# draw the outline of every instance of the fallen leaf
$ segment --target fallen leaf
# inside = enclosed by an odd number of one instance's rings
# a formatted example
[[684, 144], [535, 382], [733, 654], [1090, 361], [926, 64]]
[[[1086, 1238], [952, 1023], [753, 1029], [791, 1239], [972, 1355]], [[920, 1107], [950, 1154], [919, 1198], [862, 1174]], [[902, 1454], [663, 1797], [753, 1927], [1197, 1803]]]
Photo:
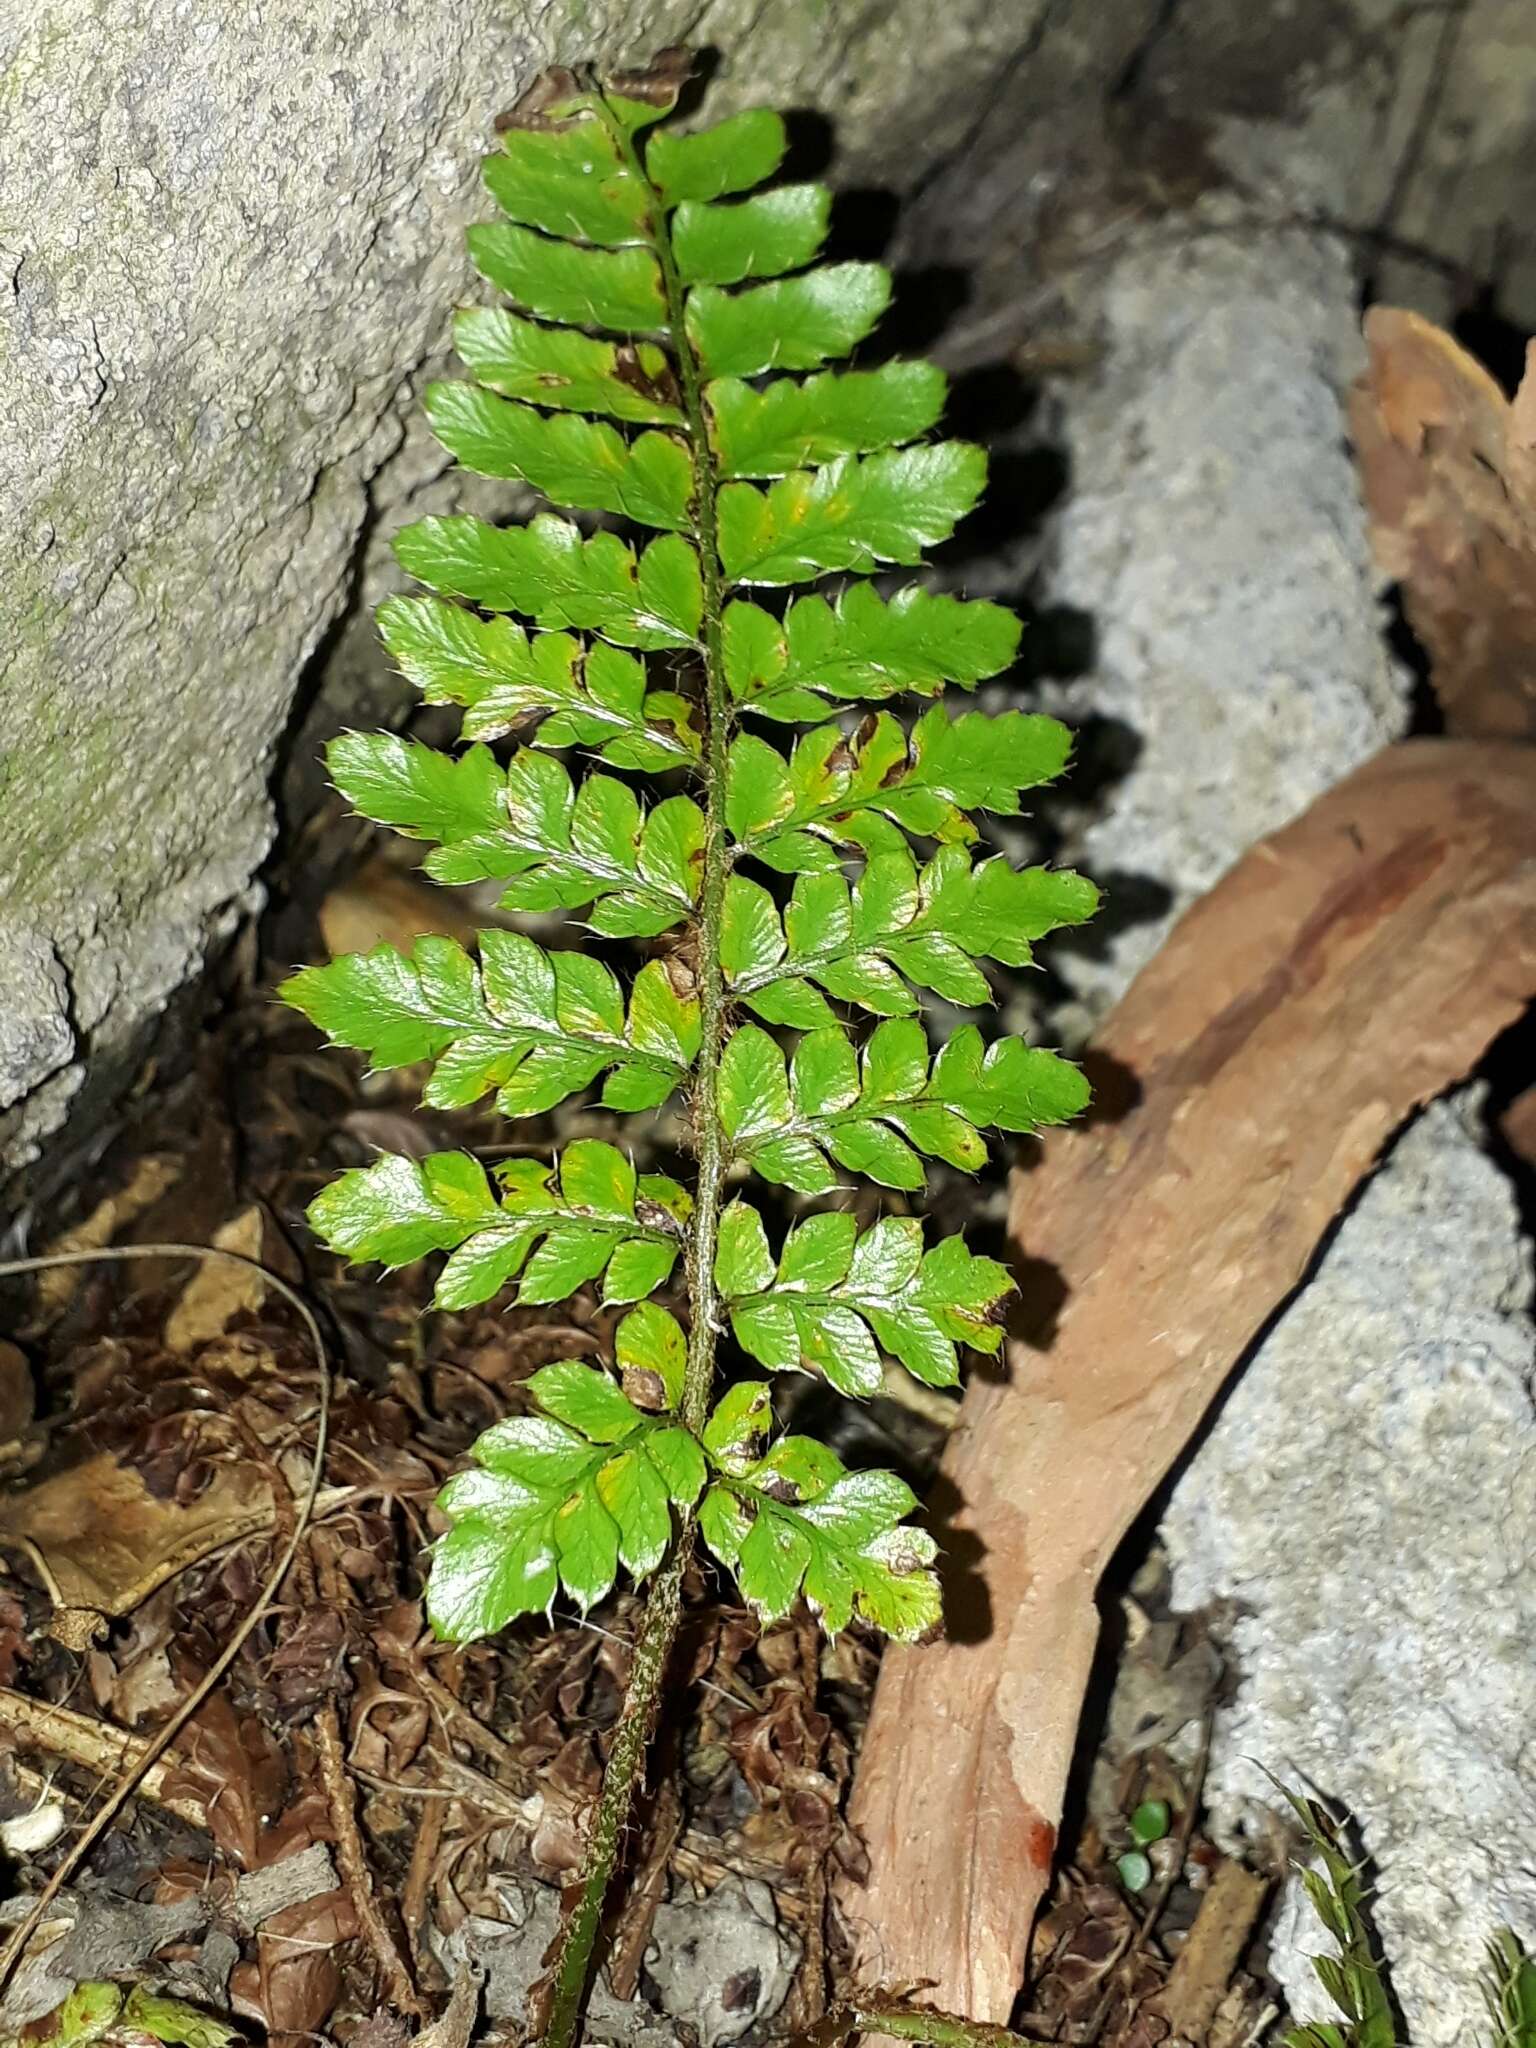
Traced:
[[[63, 1616], [108, 1618], [128, 1614], [157, 1587], [202, 1558], [269, 1528], [273, 1512], [271, 1492], [260, 1470], [246, 1463], [213, 1466], [211, 1484], [187, 1504], [155, 1498], [141, 1474], [102, 1452], [11, 1497], [0, 1498], [0, 1546], [14, 1545], [33, 1560], [61, 1614], [55, 1616], [55, 1634]], [[79, 1647], [95, 1632], [87, 1619], [64, 1624], [85, 1635]]]
[[[167, 1318], [163, 1338], [172, 1351], [184, 1352], [221, 1334], [238, 1313], [258, 1311], [265, 1298], [268, 1286], [259, 1271], [221, 1259], [202, 1260]], [[252, 1204], [215, 1231], [211, 1246], [258, 1261], [263, 1257], [265, 1221], [260, 1204]]]
[[[183, 1162], [172, 1157], [150, 1154], [137, 1161], [127, 1186], [104, 1198], [81, 1224], [42, 1247], [45, 1254], [101, 1249], [111, 1243], [118, 1233], [162, 1198], [181, 1176]], [[37, 1278], [36, 1296], [39, 1323], [45, 1326], [58, 1317], [73, 1298], [81, 1282], [81, 1267], [62, 1267], [42, 1271]]]
[[464, 912], [453, 893], [433, 887], [384, 858], [374, 858], [326, 896], [317, 915], [326, 948], [333, 955], [365, 951], [386, 942], [408, 952], [414, 939], [424, 934], [443, 934], [467, 944], [476, 936], [478, 921]]

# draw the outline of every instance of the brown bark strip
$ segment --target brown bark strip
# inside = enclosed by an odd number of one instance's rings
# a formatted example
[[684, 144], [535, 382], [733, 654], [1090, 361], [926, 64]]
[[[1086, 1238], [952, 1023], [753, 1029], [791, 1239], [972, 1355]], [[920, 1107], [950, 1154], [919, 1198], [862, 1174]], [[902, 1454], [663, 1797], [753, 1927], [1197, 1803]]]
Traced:
[[[952, 1559], [946, 1642], [887, 1650], [851, 1807], [870, 1851], [871, 1878], [842, 1897], [870, 1981], [928, 1981], [934, 2001], [982, 2020], [1006, 2021], [1021, 1982], [1029, 1930], [1044, 1889], [1098, 1626], [1094, 1592], [1105, 1565], [1270, 1313], [1298, 1283], [1322, 1235], [1405, 1115], [1463, 1075], [1536, 991], [1536, 749], [1469, 741], [1419, 741], [1386, 751], [1249, 855], [1181, 922], [1103, 1027], [1098, 1069], [1132, 1076], [1134, 1105], [1113, 1121], [1113, 1085], [1102, 1083], [1098, 1119], [1045, 1145], [1042, 1164], [1015, 1179], [1013, 1213], [1031, 1333], [1011, 1349], [1008, 1379], [973, 1378], [934, 1501]], [[1054, 1268], [1063, 1305], [1052, 1329], [1034, 1273]]]

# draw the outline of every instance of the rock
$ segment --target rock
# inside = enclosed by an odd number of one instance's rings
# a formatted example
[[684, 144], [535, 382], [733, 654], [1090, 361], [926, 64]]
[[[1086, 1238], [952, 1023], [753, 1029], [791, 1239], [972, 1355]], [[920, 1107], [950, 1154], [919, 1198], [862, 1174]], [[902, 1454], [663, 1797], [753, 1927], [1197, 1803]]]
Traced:
[[653, 1943], [646, 1956], [647, 1971], [656, 1984], [665, 2011], [696, 2029], [701, 2048], [720, 2048], [778, 2012], [791, 1990], [801, 1951], [797, 1940], [778, 1926], [771, 1890], [759, 1881], [730, 1878], [701, 1899], [664, 1904], [656, 1913]]
[[[1233, 1603], [1229, 1648], [1239, 1691], [1218, 1714], [1206, 1787], [1218, 1825], [1230, 1839], [1266, 1826], [1277, 1799], [1261, 1768], [1344, 1803], [1375, 1867], [1374, 1913], [1415, 2048], [1458, 2048], [1483, 2036], [1479, 1977], [1485, 1937], [1501, 1922], [1536, 1941], [1536, 1791], [1531, 1732], [1536, 1723], [1536, 1580], [1536, 1412], [1531, 1401], [1532, 1263], [1511, 1188], [1482, 1148], [1476, 1088], [1428, 1110], [1398, 1143], [1325, 1254], [1314, 1278], [1261, 1345], [1174, 1493], [1163, 1527], [1179, 1607]], [[1307, 1960], [1323, 1944], [1316, 1920], [1293, 1896], [1270, 1961], [1300, 2017], [1332, 2017]]]
[[[800, 1957], [799, 1943], [778, 1928], [771, 1891], [761, 1883], [728, 1879], [704, 1897], [661, 1905], [645, 1965], [667, 2015], [687, 2024], [687, 2038], [707, 2048], [735, 2041], [758, 2021], [773, 2017], [788, 1995]], [[485, 1973], [484, 1997], [486, 2018], [525, 2021], [528, 1989], [538, 1978], [558, 1921], [558, 1895], [548, 1888], [504, 1880], [500, 1888], [504, 1918], [470, 1915], [452, 1937], [438, 1943], [441, 1962], [451, 1971], [467, 1958]], [[614, 2048], [677, 2048], [675, 2034], [642, 1998], [621, 2004], [599, 1977], [590, 2001], [585, 2037]]]
[[853, 9], [835, 37], [798, 1], [586, 0], [530, 10], [471, 0], [451, 10], [381, 8], [369, 0], [261, 0], [199, 10], [141, 0], [23, 9], [8, 48], [0, 185], [29, 195], [0, 245], [8, 365], [0, 399], [0, 579], [8, 599], [0, 666], [6, 816], [0, 846], [5, 953], [28, 951], [27, 973], [0, 983], [0, 1076], [14, 1113], [0, 1134], [0, 1167], [32, 1157], [92, 1068], [123, 1068], [145, 1027], [231, 921], [259, 900], [251, 882], [273, 836], [268, 781], [296, 688], [358, 586], [358, 551], [401, 485], [379, 474], [400, 445], [415, 372], [443, 346], [449, 312], [472, 284], [460, 228], [490, 210], [476, 177], [495, 114], [551, 56], [643, 55], [684, 34], [725, 53], [717, 108], [757, 99], [825, 107], [858, 176], [916, 178], [972, 129], [977, 88], [1026, 42], [1034, 13], [963, 0], [937, 14], [921, 0]]
[[[503, 1879], [499, 1888], [505, 1919], [470, 1914], [450, 1937], [433, 1936], [440, 1960], [452, 1976], [465, 1960], [484, 1973], [483, 2004], [487, 2020], [510, 2020], [520, 2025], [527, 2021], [528, 1991], [544, 1974], [544, 1959], [559, 1923], [558, 1893], [546, 1887]], [[599, 1975], [589, 1999], [583, 2037], [597, 2048], [681, 2048], [675, 2033], [640, 1998], [624, 2004], [615, 1999]]]
[[1071, 964], [1070, 979], [1095, 1012], [1109, 1006], [1179, 914], [1257, 838], [1286, 822], [1407, 724], [1407, 682], [1388, 652], [1339, 397], [1362, 359], [1346, 253], [1333, 238], [1297, 233], [1226, 237], [1189, 224], [1143, 238], [1081, 284], [1097, 310], [1104, 356], [1095, 374], [1062, 383], [1061, 416], [1074, 483], [1059, 522], [1050, 598], [1086, 611], [1096, 624], [1096, 663], [1083, 680], [1049, 692], [1067, 717], [1091, 720], [1083, 767], [1108, 777], [1101, 808], [1070, 837], [1068, 855], [1108, 887], [1106, 920], [1085, 935], [1106, 954]]
[[68, 981], [56, 950], [47, 937], [30, 924], [6, 918], [0, 921], [0, 987], [6, 991], [0, 1009], [0, 1113], [51, 1082], [53, 1095], [65, 1100], [72, 1091], [66, 1071], [74, 1055], [76, 1040], [70, 1017]]

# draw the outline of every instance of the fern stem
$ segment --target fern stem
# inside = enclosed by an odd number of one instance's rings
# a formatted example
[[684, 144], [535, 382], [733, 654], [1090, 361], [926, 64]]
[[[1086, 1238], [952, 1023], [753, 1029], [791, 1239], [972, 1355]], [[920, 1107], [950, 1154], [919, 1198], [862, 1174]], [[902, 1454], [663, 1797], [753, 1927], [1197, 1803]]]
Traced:
[[[701, 1035], [691, 1112], [698, 1172], [686, 1256], [690, 1327], [680, 1420], [695, 1436], [703, 1430], [714, 1378], [718, 1304], [713, 1268], [727, 1158], [717, 1104], [717, 1080], [727, 1017], [721, 946], [727, 859], [725, 804], [729, 703], [722, 644], [724, 586], [716, 534], [716, 473], [707, 430], [699, 368], [685, 329], [683, 292], [660, 202], [627, 129], [610, 119], [609, 128], [627, 165], [651, 192], [652, 246], [661, 271], [693, 467], [695, 528], [701, 566], [705, 731], [702, 761], [705, 807], [704, 854], [696, 932]], [[694, 1548], [696, 1523], [688, 1512], [649, 1592], [621, 1714], [605, 1770], [574, 1904], [561, 1931], [540, 2048], [573, 2048], [583, 2014], [606, 1899], [639, 1783], [682, 1610], [682, 1585]]]

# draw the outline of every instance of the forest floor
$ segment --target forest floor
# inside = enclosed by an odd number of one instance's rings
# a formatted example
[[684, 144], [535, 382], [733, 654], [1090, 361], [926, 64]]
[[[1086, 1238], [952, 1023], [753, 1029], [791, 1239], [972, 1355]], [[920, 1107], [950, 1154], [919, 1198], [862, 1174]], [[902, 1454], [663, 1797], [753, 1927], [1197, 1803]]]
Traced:
[[[382, 1278], [341, 1267], [305, 1229], [304, 1206], [335, 1170], [390, 1151], [508, 1151], [507, 1128], [487, 1115], [421, 1110], [410, 1070], [368, 1077], [273, 996], [294, 961], [428, 928], [447, 899], [365, 849], [362, 866], [248, 934], [209, 987], [183, 1059], [159, 1062], [60, 1203], [27, 1219], [30, 1252], [176, 1243], [221, 1246], [260, 1261], [315, 1305], [328, 1339], [329, 1433], [313, 1514], [269, 1610], [33, 1935], [3, 1994], [0, 2032], [49, 2038], [47, 2014], [69, 1982], [139, 1979], [287, 2044], [318, 2036], [390, 2048], [443, 2008], [466, 1956], [484, 1973], [484, 2019], [515, 2035], [579, 1845], [626, 1678], [638, 1600], [621, 1592], [584, 1620], [568, 1610], [463, 1649], [433, 1640], [420, 1603], [436, 1493], [484, 1427], [521, 1407], [528, 1375], [555, 1358], [603, 1356], [615, 1317], [590, 1291], [555, 1309], [428, 1313], [430, 1276], [419, 1266]], [[321, 1383], [303, 1321], [247, 1267], [171, 1256], [53, 1270], [11, 1290], [1, 1355], [0, 1840], [10, 1859], [11, 1926], [68, 1853], [96, 1804], [216, 1663], [279, 1561], [312, 1468]], [[610, 1938], [594, 2038], [656, 2047], [795, 2037], [846, 1988], [847, 1935], [832, 1900], [833, 1878], [863, 1855], [843, 1813], [879, 1658], [858, 1628], [827, 1644], [804, 1612], [763, 1631], [708, 1571], [695, 1568], [677, 1674]], [[1126, 1564], [1054, 1895], [1018, 2024], [1041, 2039], [1140, 2048], [1187, 2035], [1151, 2005], [1174, 1961], [1206, 2048], [1238, 2048], [1277, 2012], [1250, 1932], [1293, 1844], [1277, 1838], [1263, 1871], [1230, 1864], [1198, 1824], [1202, 1735], [1224, 1676], [1201, 1622], [1171, 1614], [1150, 1534]], [[922, 1492], [953, 1416], [942, 1396], [877, 1400], [841, 1423], [844, 1456], [897, 1464]], [[1002, 1179], [940, 1182], [928, 1207], [1001, 1238]], [[602, 1111], [576, 1110], [559, 1131], [605, 1131]], [[519, 1124], [517, 1150], [542, 1150], [554, 1132]], [[664, 1151], [677, 1135], [662, 1116], [643, 1140]]]

